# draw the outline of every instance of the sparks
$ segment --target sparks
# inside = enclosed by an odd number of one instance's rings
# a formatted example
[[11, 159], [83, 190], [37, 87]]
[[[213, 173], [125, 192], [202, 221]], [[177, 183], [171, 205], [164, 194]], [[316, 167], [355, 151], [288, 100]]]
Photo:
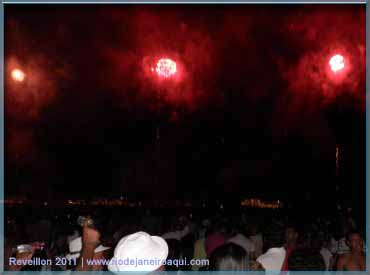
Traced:
[[11, 73], [11, 75], [13, 79], [14, 80], [18, 82], [22, 82], [25, 78], [25, 74], [22, 70], [18, 69], [14, 69]]
[[344, 58], [342, 55], [338, 54], [337, 54], [333, 56], [332, 56], [329, 62], [330, 67], [333, 72], [337, 72], [341, 70], [345, 67]]
[[169, 59], [160, 59], [157, 63], [156, 69], [155, 69], [157, 73], [160, 77], [168, 78], [176, 74], [177, 70], [176, 64], [173, 60]]

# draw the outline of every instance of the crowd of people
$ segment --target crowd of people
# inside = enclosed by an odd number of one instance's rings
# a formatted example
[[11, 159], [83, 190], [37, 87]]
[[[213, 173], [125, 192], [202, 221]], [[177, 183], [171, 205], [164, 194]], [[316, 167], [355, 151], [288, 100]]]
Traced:
[[40, 211], [21, 209], [6, 209], [5, 238], [5, 270], [18, 271], [110, 271], [114, 273], [122, 271], [141, 271], [147, 273], [158, 271], [175, 271], [179, 273], [187, 271], [259, 271], [263, 272], [290, 271], [366, 271], [365, 257], [366, 251], [363, 228], [353, 217], [350, 212], [342, 211], [331, 216], [308, 219], [303, 214], [292, 216], [281, 210], [247, 211], [210, 211], [196, 214], [191, 211], [176, 210], [168, 211], [153, 209], [119, 210], [121, 209], [49, 210]]

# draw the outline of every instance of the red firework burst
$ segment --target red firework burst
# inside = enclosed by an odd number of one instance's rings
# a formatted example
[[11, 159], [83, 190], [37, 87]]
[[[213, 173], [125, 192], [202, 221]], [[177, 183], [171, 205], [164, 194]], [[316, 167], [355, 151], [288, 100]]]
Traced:
[[159, 77], [161, 77], [168, 78], [173, 76], [177, 73], [177, 69], [176, 62], [175, 62], [172, 60], [167, 58], [163, 58], [158, 60], [155, 70], [157, 73]]
[[335, 54], [335, 55], [331, 57], [329, 63], [330, 67], [333, 72], [338, 72], [344, 69], [345, 65], [345, 61], [343, 56], [339, 54]]

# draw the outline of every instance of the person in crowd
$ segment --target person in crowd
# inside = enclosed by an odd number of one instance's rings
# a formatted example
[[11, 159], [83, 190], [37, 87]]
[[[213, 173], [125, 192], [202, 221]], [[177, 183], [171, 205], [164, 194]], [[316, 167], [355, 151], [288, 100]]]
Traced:
[[157, 234], [159, 230], [159, 220], [155, 217], [154, 217], [152, 212], [150, 209], [146, 209], [144, 214], [141, 220], [141, 222], [144, 231], [149, 233], [150, 234]]
[[229, 239], [228, 240], [227, 242], [230, 242], [236, 244], [240, 246], [247, 252], [250, 259], [255, 259], [255, 247], [254, 243], [251, 239], [247, 237], [245, 233], [247, 228], [246, 225], [242, 224], [239, 230], [237, 230], [236, 234]]
[[289, 258], [292, 253], [297, 247], [298, 236], [299, 236], [298, 232], [296, 228], [297, 227], [290, 225], [292, 226], [288, 226], [285, 231], [285, 241], [284, 245], [285, 253], [285, 258], [282, 267], [281, 271], [288, 271], [288, 264]]
[[[181, 248], [180, 243], [178, 240], [174, 239], [168, 239], [166, 240], [168, 247], [168, 254], [167, 259], [170, 261], [175, 262], [175, 260], [179, 261], [181, 257]], [[165, 266], [166, 271], [177, 271], [180, 269], [179, 266], [177, 266], [173, 264], [169, 264]]]
[[259, 231], [259, 227], [257, 223], [255, 222], [253, 223], [251, 223], [249, 227], [250, 237], [249, 237], [252, 242], [253, 242], [255, 250], [254, 251], [254, 256], [255, 258], [259, 257], [262, 253], [263, 249], [263, 236], [261, 232]]
[[296, 249], [291, 253], [289, 258], [288, 261], [288, 270], [291, 271], [322, 271], [326, 270], [326, 268], [324, 260], [322, 256], [316, 249], [303, 248], [301, 249]]
[[[206, 259], [207, 258], [207, 254], [205, 248], [205, 242], [206, 238], [204, 237], [199, 239], [195, 242], [194, 247], [193, 259], [198, 260]], [[194, 271], [198, 271], [204, 265], [199, 264], [195, 264], [192, 266], [192, 270]]]
[[248, 254], [242, 247], [233, 243], [227, 243], [220, 246], [214, 250], [211, 254], [209, 261], [209, 271], [223, 271], [227, 272], [234, 271], [246, 271], [250, 270]]
[[327, 242], [325, 242], [324, 238], [318, 234], [313, 236], [312, 237], [312, 238], [310, 246], [313, 250], [318, 251], [323, 258], [325, 265], [325, 270], [327, 271], [331, 269], [332, 267], [332, 259], [333, 255], [332, 254], [327, 247]]
[[[77, 256], [78, 262], [76, 269], [76, 271], [102, 271], [105, 267], [99, 260], [106, 259], [106, 251], [110, 249], [109, 247], [105, 247], [101, 245], [100, 239], [100, 235], [99, 231], [89, 226], [89, 219], [86, 220], [83, 226], [82, 237], [78, 237], [77, 239], [71, 241], [69, 245], [70, 253], [67, 257], [67, 259], [72, 259]], [[93, 259], [96, 260], [94, 266], [88, 261]]]
[[179, 242], [183, 238], [188, 234], [190, 233], [190, 228], [187, 219], [184, 217], [179, 217], [175, 223], [174, 228], [174, 230], [166, 233], [162, 235], [162, 238], [167, 239], [177, 239]]
[[268, 220], [268, 226], [265, 226], [264, 233], [263, 237], [264, 235], [263, 246], [264, 244], [263, 251], [265, 252], [269, 249], [283, 246], [284, 242], [284, 237], [286, 226], [284, 222], [283, 222], [281, 218], [280, 218], [275, 217]]
[[124, 272], [131, 272], [150, 273], [156, 271], [165, 271], [165, 263], [167, 259], [169, 250], [167, 243], [162, 237], [156, 236], [152, 236], [145, 232], [140, 231], [136, 233], [126, 236], [120, 240], [115, 248], [113, 258], [109, 261], [108, 270], [115, 273]]
[[28, 228], [27, 228], [30, 241], [35, 242], [42, 242], [48, 244], [50, 244], [50, 239], [52, 223], [50, 219], [50, 217], [48, 217], [47, 213], [43, 213], [39, 219], [40, 220], [38, 220], [32, 224], [28, 225]]
[[12, 248], [13, 244], [9, 237], [5, 237], [4, 240], [4, 270], [10, 270], [9, 261], [9, 260], [12, 255]]
[[273, 246], [266, 251], [267, 252], [258, 257], [256, 261], [260, 264], [265, 271], [277, 272], [280, 271], [288, 271], [288, 260], [291, 253], [296, 247], [297, 244], [298, 234], [296, 230], [293, 226], [288, 226], [285, 230], [284, 238], [284, 242], [282, 242], [281, 237], [275, 237], [269, 241]]
[[66, 242], [69, 243], [73, 240], [79, 237], [80, 236], [79, 232], [75, 229], [75, 230], [72, 231], [74, 232], [70, 232], [72, 233], [68, 235], [67, 238]]
[[[31, 260], [35, 257], [42, 259], [45, 259], [46, 257], [45, 253], [39, 251], [43, 250], [45, 244], [40, 242], [34, 242], [30, 244], [30, 250], [22, 251], [17, 249], [13, 254], [9, 245], [10, 244], [5, 243], [5, 264], [5, 270], [12, 271], [41, 271], [44, 266], [36, 265], [28, 265], [26, 261]], [[16, 264], [12, 264], [11, 258], [15, 258], [17, 263]]]
[[[48, 256], [49, 259], [64, 258], [68, 253], [67, 235], [62, 232], [57, 232], [54, 237], [54, 239], [51, 244], [50, 247], [47, 252]], [[53, 261], [53, 265], [51, 268], [52, 271], [61, 271], [66, 269], [68, 267], [57, 264], [56, 261]]]
[[[180, 243], [181, 254], [182, 258], [187, 259], [191, 259], [193, 255], [194, 249], [195, 238], [193, 233], [191, 232], [184, 237], [183, 237]], [[186, 265], [181, 268], [186, 271], [192, 270], [191, 269], [191, 265]]]
[[218, 247], [222, 245], [226, 242], [225, 233], [225, 229], [222, 223], [218, 223], [220, 224], [215, 224], [215, 226], [207, 232], [205, 242], [205, 249], [208, 257], [209, 256], [210, 256], [213, 251]]
[[211, 225], [211, 221], [209, 219], [205, 219], [201, 221], [201, 223], [200, 227], [198, 231], [199, 237], [198, 235], [199, 239], [204, 238], [205, 238], [206, 233], [210, 227]]
[[[240, 246], [248, 257], [249, 270], [258, 271], [263, 270], [267, 273], [293, 270], [346, 270], [353, 271], [366, 270], [365, 263], [364, 244], [360, 235], [353, 231], [345, 238], [344, 232], [355, 225], [361, 227], [361, 221], [340, 223], [339, 218], [330, 216], [310, 217], [300, 220], [305, 231], [300, 232], [288, 222], [294, 213], [280, 211], [263, 213], [264, 220], [260, 222], [258, 230], [253, 222], [258, 217], [256, 212], [248, 211], [248, 219], [241, 219], [240, 214], [235, 212], [206, 211], [195, 218], [191, 215], [181, 216], [184, 212], [180, 210], [175, 212], [163, 210], [156, 212], [156, 234], [145, 230], [151, 228], [143, 223], [143, 216], [148, 217], [148, 213], [131, 209], [107, 212], [103, 209], [98, 209], [100, 215], [96, 215], [92, 227], [78, 224], [74, 218], [87, 211], [93, 213], [97, 210], [89, 206], [89, 209], [68, 210], [69, 218], [61, 211], [32, 214], [24, 210], [8, 214], [5, 230], [5, 255], [4, 266], [5, 270], [26, 271], [84, 271], [107, 270], [108, 266], [114, 271], [136, 270], [126, 264], [112, 261], [107, 265], [114, 251], [108, 247], [116, 247], [113, 259], [122, 259], [123, 255], [138, 255], [139, 260], [143, 258], [140, 251], [145, 251], [144, 256], [148, 259], [166, 249], [158, 243], [154, 245], [156, 238], [166, 239], [168, 243], [168, 259], [181, 261], [193, 259], [202, 260], [213, 257], [213, 252], [228, 245]], [[41, 266], [19, 265], [8, 266], [10, 257], [27, 260], [36, 258], [53, 260], [58, 257], [69, 259], [66, 266], [56, 265]], [[158, 270], [183, 271], [191, 269], [195, 271], [209, 270], [207, 263], [203, 261], [201, 266], [172, 265], [167, 262], [152, 266], [143, 272], [149, 272]], [[34, 244], [34, 251], [17, 252], [17, 245], [22, 244]], [[247, 247], [253, 242], [255, 252], [260, 254], [254, 262], [253, 258], [253, 249]], [[33, 242], [38, 239], [49, 240], [40, 246]], [[86, 260], [108, 260], [92, 265]], [[130, 238], [122, 244], [122, 240], [136, 234], [138, 238], [134, 240]], [[38, 226], [42, 220], [50, 220], [52, 224], [45, 222], [45, 226]], [[329, 240], [334, 235], [336, 244], [331, 246]], [[321, 260], [319, 254], [324, 261], [325, 268], [319, 267]], [[37, 236], [41, 231], [50, 237]], [[248, 244], [239, 239], [249, 239]], [[173, 215], [175, 222], [170, 222]], [[244, 224], [239, 229], [238, 224]], [[158, 235], [165, 238], [151, 236]], [[350, 224], [342, 227], [341, 224]], [[39, 228], [45, 228], [38, 232]], [[256, 240], [251, 238], [257, 236]], [[257, 242], [259, 247], [257, 252]]]
[[341, 255], [350, 252], [350, 248], [347, 244], [346, 237], [347, 233], [352, 231], [346, 222], [344, 217], [341, 214], [340, 216], [336, 218], [335, 222], [331, 224], [330, 228], [331, 236], [330, 240], [329, 247], [330, 252], [334, 255], [336, 259]]
[[[199, 235], [199, 239], [195, 241], [194, 246], [194, 248], [193, 259], [198, 260], [200, 260], [207, 259], [207, 255], [205, 247], [205, 243], [208, 233], [210, 233], [211, 222], [209, 219], [205, 219], [201, 221], [201, 226], [199, 229], [198, 233]], [[196, 261], [199, 263], [193, 265], [192, 268], [193, 271], [197, 271], [205, 267], [200, 261]]]
[[347, 244], [350, 248], [350, 252], [345, 254], [340, 255], [338, 259], [336, 269], [339, 271], [362, 271], [366, 270], [366, 259], [364, 251], [364, 242], [362, 237], [359, 232], [354, 231], [347, 234], [347, 239], [346, 237]]
[[284, 247], [273, 247], [269, 249], [268, 249], [265, 253], [259, 256], [256, 261], [260, 266], [263, 270], [267, 271], [276, 272], [280, 272], [282, 268], [286, 254], [286, 251]]

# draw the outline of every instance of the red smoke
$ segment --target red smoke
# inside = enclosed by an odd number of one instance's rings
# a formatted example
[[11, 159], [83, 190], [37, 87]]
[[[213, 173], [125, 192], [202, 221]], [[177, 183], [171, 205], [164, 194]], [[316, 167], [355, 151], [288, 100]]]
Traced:
[[[366, 92], [359, 87], [364, 87], [365, 75], [365, 14], [364, 10], [356, 10], [350, 13], [348, 9], [339, 9], [335, 12], [321, 11], [304, 13], [299, 15], [299, 20], [290, 19], [291, 22], [288, 28], [288, 35], [300, 37], [302, 42], [306, 45], [307, 50], [302, 53], [298, 63], [289, 68], [286, 75], [288, 81], [293, 92], [299, 93], [303, 90], [322, 95], [329, 99], [339, 93], [350, 93], [356, 97], [362, 97]], [[340, 55], [344, 57], [344, 67], [336, 72], [333, 71], [329, 63], [331, 58], [336, 55]]]
[[[57, 88], [52, 75], [53, 72], [47, 72], [48, 68], [42, 66], [46, 64], [42, 58], [34, 56], [34, 59], [27, 59], [29, 62], [22, 62], [15, 58], [8, 59], [6, 64], [5, 79], [5, 83], [6, 87], [5, 91], [6, 109], [14, 119], [24, 121], [34, 121], [39, 119], [40, 113], [44, 107], [50, 104], [55, 97]], [[21, 82], [20, 78], [14, 79], [14, 73], [21, 68], [24, 75]], [[20, 77], [21, 75], [16, 74]]]
[[[286, 22], [282, 31], [286, 40], [290, 42], [286, 51], [296, 58], [295, 62], [288, 62], [282, 58], [279, 59], [281, 75], [287, 84], [287, 90], [276, 102], [274, 121], [275, 129], [301, 129], [306, 135], [323, 136], [329, 130], [323, 111], [330, 106], [338, 105], [337, 98], [343, 96], [351, 97], [351, 108], [365, 112], [365, 9], [356, 9], [352, 11], [344, 7], [338, 7], [333, 10], [321, 9], [303, 10], [294, 16], [287, 17]], [[344, 68], [335, 72], [331, 69], [330, 63], [331, 58], [339, 54], [344, 57]]]
[[[150, 12], [143, 9], [131, 11], [129, 27], [121, 41], [129, 39], [130, 49], [124, 46], [113, 48], [105, 45], [103, 51], [103, 58], [107, 61], [107, 65], [102, 72], [104, 87], [108, 87], [110, 91], [114, 91], [114, 95], [121, 103], [124, 109], [133, 109], [141, 106], [146, 109], [152, 109], [156, 106], [150, 106], [154, 99], [158, 97], [159, 90], [163, 104], [174, 107], [183, 106], [188, 111], [201, 108], [201, 102], [211, 102], [211, 94], [215, 95], [217, 91], [214, 84], [215, 74], [214, 57], [215, 51], [215, 43], [201, 28], [193, 29], [183, 22], [175, 11], [167, 13], [159, 8], [157, 12]], [[159, 58], [168, 58], [176, 62], [176, 74], [164, 82], [154, 78], [153, 74]], [[112, 10], [110, 19], [118, 23], [122, 21], [122, 12], [119, 16]]]
[[[349, 93], [363, 102], [365, 77], [365, 12], [356, 7], [351, 11], [349, 6], [344, 8], [337, 6], [292, 6], [279, 12], [276, 7], [258, 6], [223, 6], [215, 7], [205, 6], [190, 12], [176, 6], [139, 6], [101, 7], [85, 17], [105, 24], [92, 24], [91, 30], [86, 30], [80, 19], [80, 12], [61, 12], [53, 39], [64, 49], [75, 49], [74, 38], [84, 34], [87, 42], [77, 41], [81, 49], [72, 61], [78, 72], [72, 75], [78, 86], [75, 97], [82, 102], [94, 100], [99, 104], [101, 98], [117, 102], [123, 110], [155, 110], [159, 92], [162, 103], [180, 115], [179, 109], [189, 112], [212, 106], [223, 108], [224, 98], [238, 99], [252, 115], [243, 118], [245, 124], [254, 122], [259, 113], [253, 113], [261, 102], [273, 102], [274, 118], [281, 119], [280, 124], [290, 126], [286, 121], [297, 120], [302, 116], [309, 117], [325, 104], [332, 102], [338, 94]], [[16, 86], [8, 80], [6, 84], [7, 115], [22, 120], [36, 121], [44, 108], [52, 103], [59, 93], [63, 78], [60, 70], [65, 71], [63, 66], [58, 66], [45, 57], [60, 58], [49, 44], [52, 27], [46, 35], [34, 30], [39, 35], [38, 40], [29, 38], [16, 27], [12, 27], [15, 39], [6, 41], [17, 49], [17, 57], [9, 62], [9, 68], [20, 68], [26, 72], [25, 81]], [[167, 81], [152, 78], [158, 59], [166, 57], [176, 61], [176, 74]], [[329, 60], [335, 53], [345, 56], [345, 70], [335, 74], [330, 70]], [[91, 70], [81, 71], [81, 67], [86, 67], [85, 62], [89, 63]], [[34, 41], [33, 47], [23, 47]], [[91, 87], [84, 84], [91, 80]], [[90, 93], [89, 87], [94, 90], [95, 94]], [[69, 57], [69, 52], [61, 58]], [[87, 74], [86, 80], [81, 78]]]

